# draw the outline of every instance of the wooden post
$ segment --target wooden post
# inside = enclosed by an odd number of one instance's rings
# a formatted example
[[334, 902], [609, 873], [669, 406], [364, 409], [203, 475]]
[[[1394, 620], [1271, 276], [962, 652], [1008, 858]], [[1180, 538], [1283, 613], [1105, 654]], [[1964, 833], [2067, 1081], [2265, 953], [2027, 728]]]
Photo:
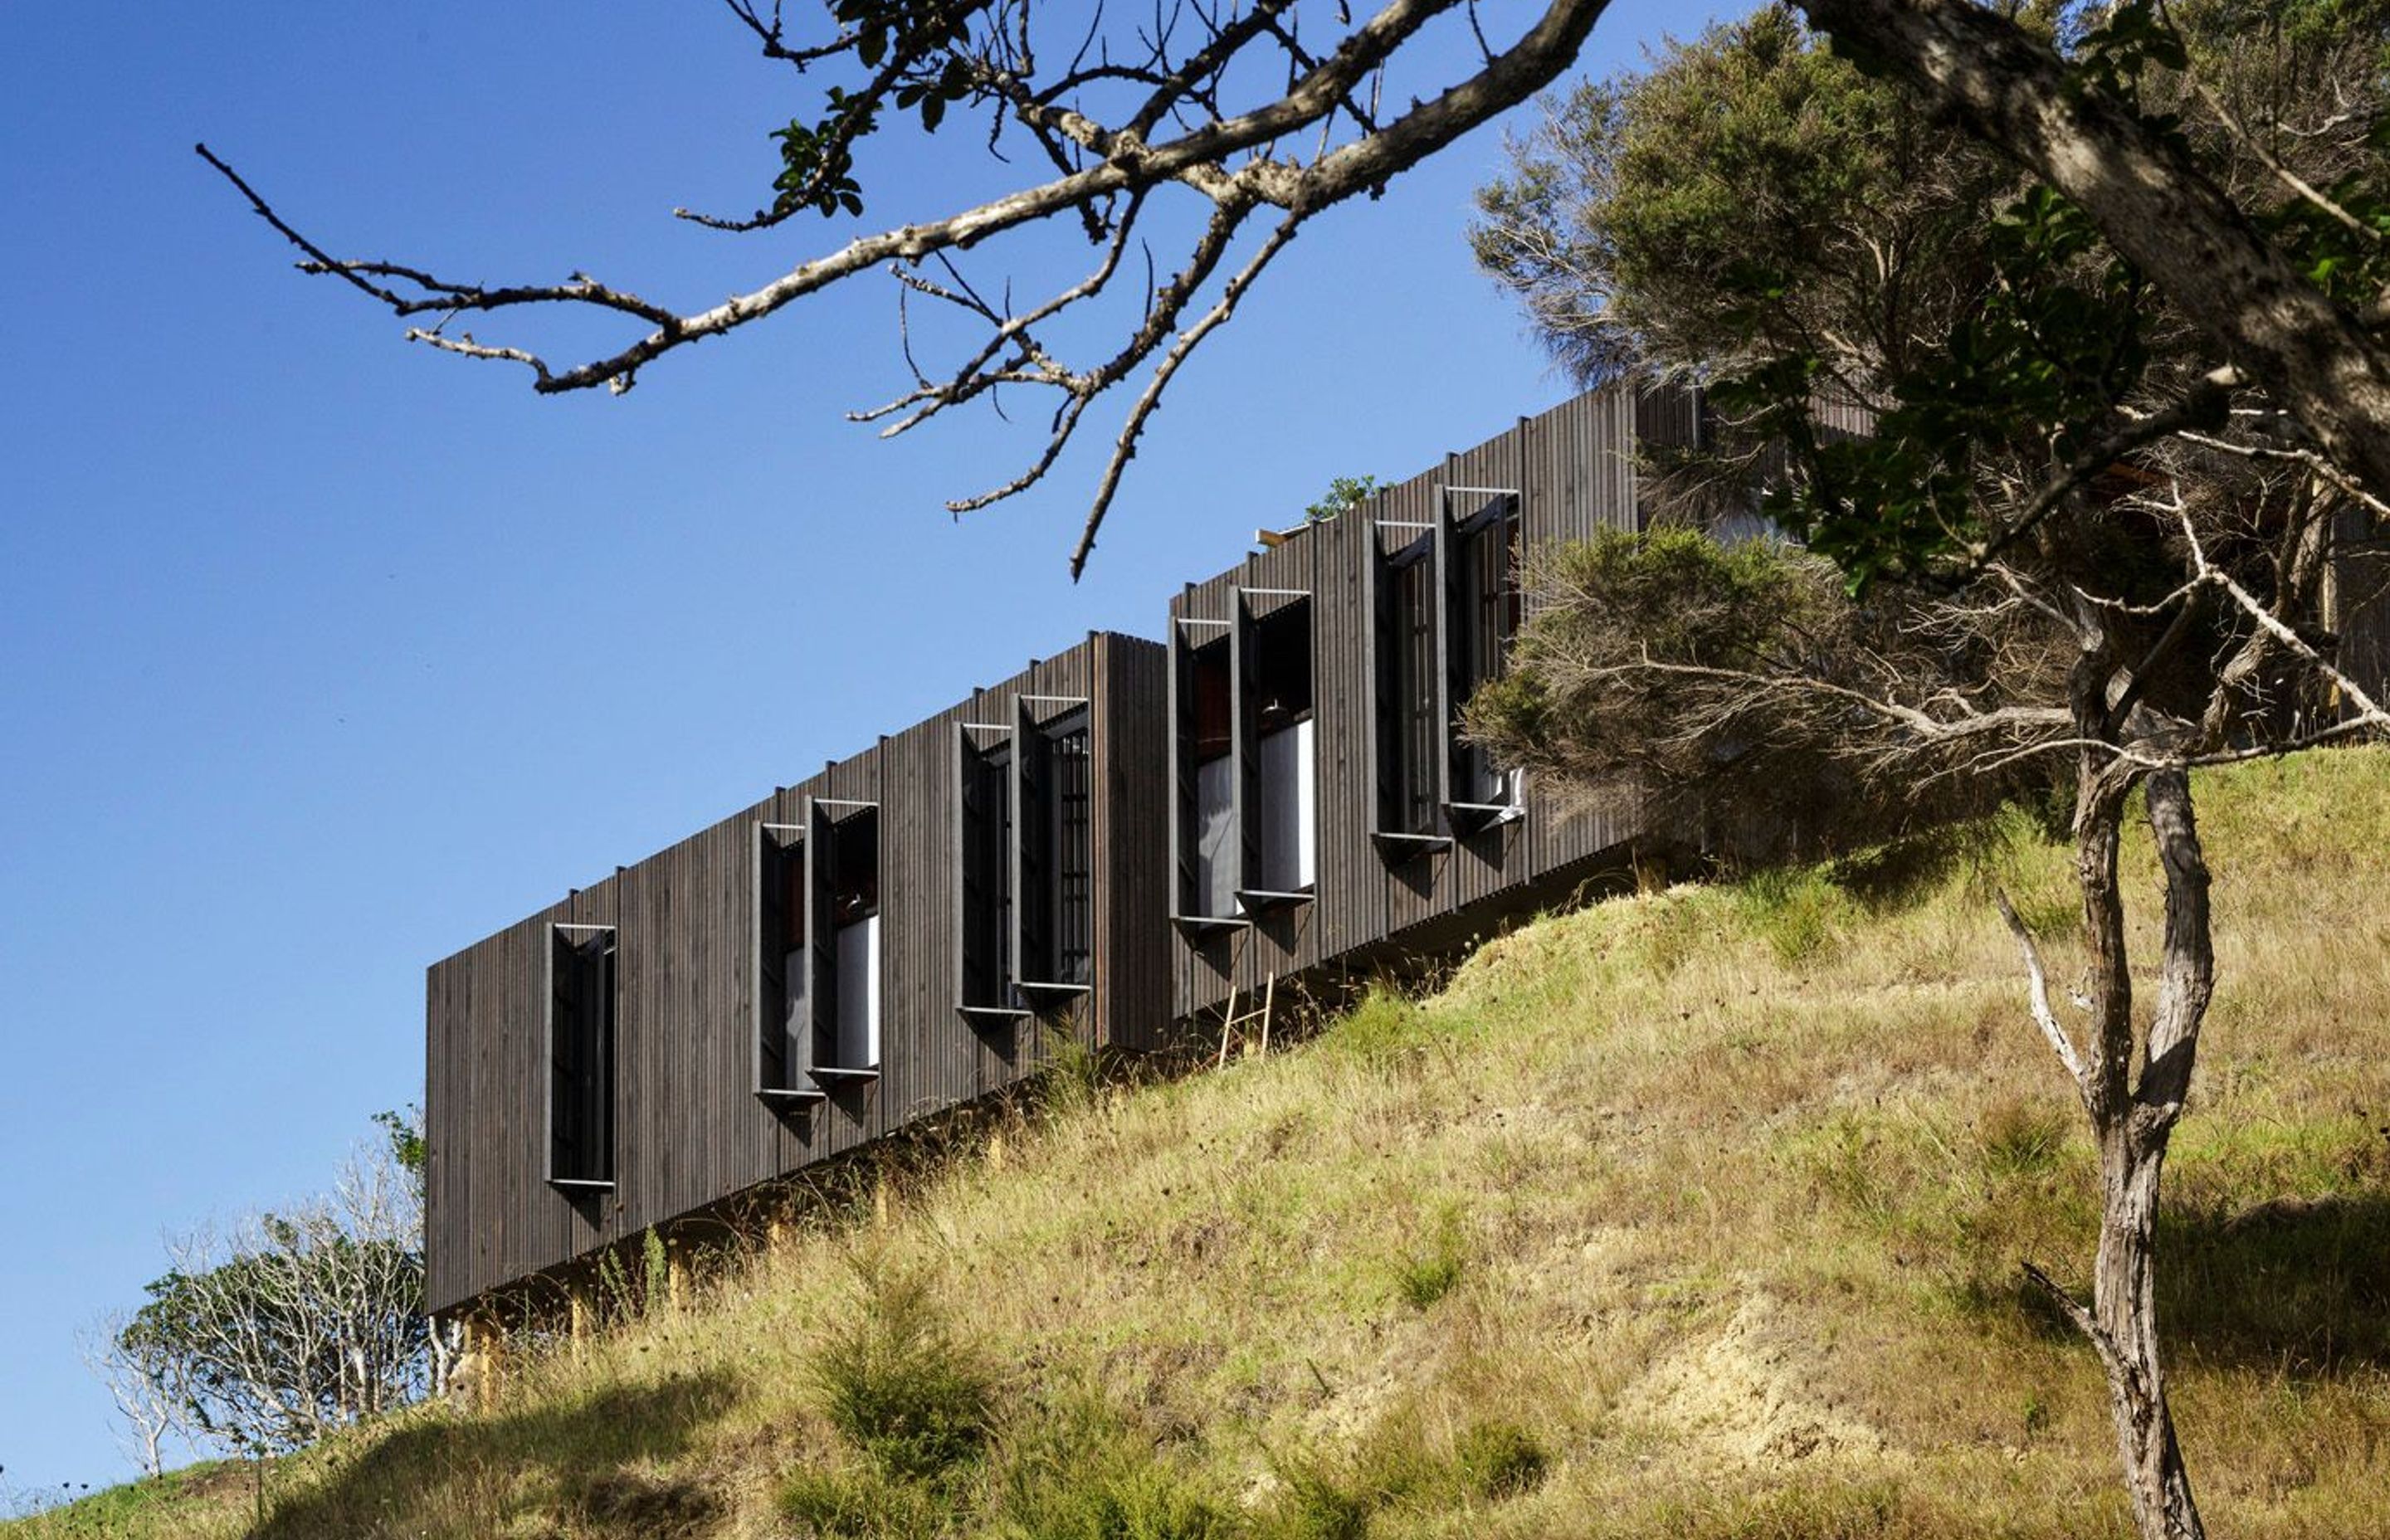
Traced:
[[588, 1293], [585, 1286], [578, 1282], [567, 1283], [569, 1334], [575, 1360], [581, 1356], [583, 1344], [590, 1334], [591, 1324]]
[[884, 1173], [875, 1176], [874, 1188], [874, 1200], [876, 1225], [883, 1229], [888, 1226], [890, 1219], [890, 1208], [888, 1186]]
[[480, 1371], [476, 1378], [476, 1394], [477, 1409], [486, 1414], [494, 1408], [499, 1394], [505, 1370], [506, 1337], [502, 1327], [485, 1319], [477, 1324], [473, 1335], [480, 1360]]
[[991, 1135], [988, 1141], [986, 1154], [987, 1163], [992, 1173], [1002, 1173], [1005, 1165], [1005, 1148], [1002, 1135], [999, 1131]]
[[687, 1260], [683, 1243], [676, 1238], [666, 1242], [667, 1303], [672, 1311], [677, 1312], [683, 1308], [686, 1300], [687, 1281]]

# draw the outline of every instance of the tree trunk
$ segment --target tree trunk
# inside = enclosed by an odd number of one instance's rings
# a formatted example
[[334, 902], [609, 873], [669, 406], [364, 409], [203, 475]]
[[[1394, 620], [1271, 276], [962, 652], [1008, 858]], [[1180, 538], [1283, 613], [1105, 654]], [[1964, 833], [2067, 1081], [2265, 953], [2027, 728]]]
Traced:
[[2163, 1132], [2152, 1146], [2125, 1128], [2101, 1129], [2102, 1216], [2095, 1277], [2094, 1319], [2108, 1346], [2103, 1349], [2119, 1452], [2139, 1533], [2147, 1540], [2202, 1540], [2204, 1534], [2168, 1405], [2158, 1337], [2154, 1281], [2155, 1234], [2165, 1140]]
[[2097, 1349], [2106, 1371], [2122, 1468], [2142, 1540], [2205, 1540], [2167, 1402], [2156, 1315], [2154, 1260], [2163, 1168], [2173, 1125], [2179, 1116], [2212, 985], [2213, 962], [2206, 867], [2196, 832], [2187, 773], [2179, 769], [2154, 770], [2145, 779], [2148, 815], [2165, 879], [2165, 926], [2161, 987], [2139, 1074], [2123, 891], [2117, 875], [2126, 798], [2137, 776], [2122, 762], [2085, 766], [2077, 804], [2077, 870], [2091, 961], [2088, 977], [2095, 1037], [2079, 1084], [2101, 1156], [2102, 1201], [2092, 1308], [2088, 1312], [2037, 1269], [2030, 1269]]

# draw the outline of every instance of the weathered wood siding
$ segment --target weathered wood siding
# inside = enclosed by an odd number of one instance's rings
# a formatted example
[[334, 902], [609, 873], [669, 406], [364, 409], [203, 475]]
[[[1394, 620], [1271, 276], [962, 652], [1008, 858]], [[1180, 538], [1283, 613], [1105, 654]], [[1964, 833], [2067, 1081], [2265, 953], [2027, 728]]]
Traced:
[[[427, 982], [430, 1302], [440, 1312], [1012, 1083], [1034, 1066], [1029, 1029], [974, 1030], [956, 1011], [960, 938], [955, 892], [962, 722], [1011, 722], [1019, 696], [1087, 697], [1091, 702], [1098, 942], [1089, 1021], [1099, 1038], [1141, 1047], [1160, 1040], [1169, 1019], [1167, 927], [1159, 905], [1138, 902], [1162, 866], [1163, 650], [1152, 642], [1105, 633], [788, 788], [431, 967]], [[836, 1092], [810, 1111], [783, 1115], [756, 1096], [755, 906], [756, 825], [803, 823], [810, 796], [878, 802], [880, 811], [881, 1046], [879, 1082]], [[546, 1183], [546, 963], [549, 925], [614, 925], [619, 947], [614, 1083], [614, 1189], [577, 1202]]]
[[1449, 850], [1401, 858], [1382, 853], [1371, 838], [1377, 810], [1376, 670], [1368, 568], [1374, 547], [1392, 553], [1443, 518], [1446, 487], [1508, 489], [1517, 493], [1522, 548], [1589, 535], [1600, 528], [1640, 529], [1647, 512], [1638, 505], [1638, 444], [1690, 443], [1701, 430], [1701, 401], [1690, 392], [1613, 389], [1586, 393], [1388, 490], [1354, 513], [1309, 527], [1282, 545], [1183, 591], [1171, 605], [1172, 622], [1233, 621], [1239, 590], [1304, 589], [1312, 595], [1317, 838], [1315, 898], [1258, 916], [1252, 926], [1174, 936], [1174, 1012], [1184, 1019], [1223, 1005], [1233, 982], [1243, 991], [1400, 946], [1407, 933], [1447, 943], [1456, 917], [1494, 913], [1543, 887], [1557, 898], [1572, 881], [1622, 857], [1638, 830], [1633, 806], [1549, 797], [1528, 777], [1524, 818], [1455, 838]]

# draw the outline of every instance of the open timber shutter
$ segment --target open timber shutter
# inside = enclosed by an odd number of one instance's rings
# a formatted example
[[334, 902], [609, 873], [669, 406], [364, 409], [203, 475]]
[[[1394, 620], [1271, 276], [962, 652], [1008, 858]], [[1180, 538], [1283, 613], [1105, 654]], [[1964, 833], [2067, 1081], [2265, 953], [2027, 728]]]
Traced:
[[549, 1128], [550, 1137], [549, 1177], [570, 1179], [579, 1175], [580, 1155], [585, 1136], [580, 1125], [584, 1099], [582, 1090], [585, 1075], [582, 1035], [577, 1030], [581, 979], [576, 958], [562, 930], [549, 930], [549, 987], [548, 1018], [551, 1080]]
[[790, 981], [787, 975], [790, 856], [772, 829], [759, 823], [755, 828], [754, 945], [756, 953], [755, 1026], [757, 1046], [755, 1090], [788, 1087], [791, 1070], [786, 1061], [787, 1024]]
[[1230, 637], [1232, 790], [1230, 847], [1233, 864], [1228, 891], [1244, 891], [1256, 884], [1261, 866], [1260, 841], [1261, 776], [1258, 745], [1259, 727], [1261, 648], [1248, 598], [1240, 589], [1232, 592]]
[[1022, 700], [1016, 706], [1015, 757], [1015, 802], [1018, 825], [1013, 843], [1014, 905], [1013, 960], [1016, 979], [1025, 982], [1054, 982], [1052, 957], [1051, 846], [1052, 841], [1051, 743], [1034, 720], [1029, 702]]
[[806, 1005], [812, 1051], [810, 1068], [838, 1064], [839, 979], [834, 887], [840, 866], [837, 848], [838, 827], [817, 801], [810, 803], [804, 846], [805, 952], [808, 963]]
[[614, 944], [611, 930], [556, 926], [549, 930], [551, 1096], [550, 1113], [550, 1180], [602, 1183], [611, 1176], [611, 1081]]
[[1051, 891], [1049, 945], [1052, 982], [1084, 986], [1093, 982], [1094, 940], [1093, 781], [1091, 714], [1083, 704], [1047, 725], [1037, 734], [1044, 749], [1050, 837], [1047, 878]]
[[1193, 661], [1181, 622], [1173, 619], [1168, 640], [1170, 675], [1166, 710], [1172, 767], [1169, 815], [1171, 892], [1170, 913], [1189, 916], [1200, 914], [1200, 884], [1197, 872], [1198, 842], [1194, 833], [1200, 797], [1197, 776], [1197, 750], [1192, 738], [1195, 715]]
[[960, 809], [957, 884], [959, 904], [958, 1001], [965, 1007], [1001, 1008], [1007, 1006], [1011, 933], [1011, 753], [1009, 741], [975, 743], [970, 727], [959, 729]]
[[1448, 495], [1440, 489], [1432, 533], [1431, 558], [1433, 565], [1421, 596], [1422, 607], [1432, 614], [1432, 667], [1429, 691], [1423, 693], [1432, 708], [1435, 801], [1447, 807], [1456, 800], [1454, 777], [1453, 686], [1457, 671], [1465, 668], [1465, 648], [1453, 635], [1453, 597], [1456, 587], [1457, 543], [1451, 524]]
[[1366, 523], [1361, 545], [1362, 612], [1368, 629], [1371, 687], [1366, 698], [1367, 733], [1373, 770], [1373, 830], [1402, 831], [1407, 827], [1400, 818], [1396, 789], [1400, 774], [1400, 708], [1392, 664], [1395, 621], [1392, 596], [1394, 587], [1375, 520]]

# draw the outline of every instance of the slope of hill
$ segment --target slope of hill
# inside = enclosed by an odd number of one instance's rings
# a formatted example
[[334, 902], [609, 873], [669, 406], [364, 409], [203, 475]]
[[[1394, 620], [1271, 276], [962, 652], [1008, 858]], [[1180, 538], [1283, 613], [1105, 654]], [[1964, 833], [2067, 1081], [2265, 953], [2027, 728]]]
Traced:
[[[2079, 1121], [2025, 1014], [2016, 958], [1988, 896], [2003, 883], [2069, 972], [2067, 856], [2017, 821], [1870, 864], [1657, 892], [1547, 919], [1486, 945], [1430, 1000], [1379, 996], [1292, 1049], [1135, 1091], [1064, 1086], [1047, 1114], [899, 1195], [886, 1215], [825, 1226], [581, 1349], [520, 1355], [490, 1408], [418, 1407], [271, 1470], [266, 1536], [1020, 1535], [1150, 1540], [1200, 1536], [2126, 1536], [2102, 1386], [2091, 1355], [2018, 1285], [2021, 1259], [2083, 1278], [2096, 1200]], [[2240, 1537], [2390, 1535], [2390, 753], [2346, 751], [2204, 777], [2199, 787], [2217, 878], [2220, 981], [2197, 1094], [2169, 1171], [2165, 1308], [2186, 1447], [2214, 1533]], [[254, 1496], [226, 1478], [143, 1504], [126, 1495], [10, 1528], [6, 1539], [244, 1534]]]

